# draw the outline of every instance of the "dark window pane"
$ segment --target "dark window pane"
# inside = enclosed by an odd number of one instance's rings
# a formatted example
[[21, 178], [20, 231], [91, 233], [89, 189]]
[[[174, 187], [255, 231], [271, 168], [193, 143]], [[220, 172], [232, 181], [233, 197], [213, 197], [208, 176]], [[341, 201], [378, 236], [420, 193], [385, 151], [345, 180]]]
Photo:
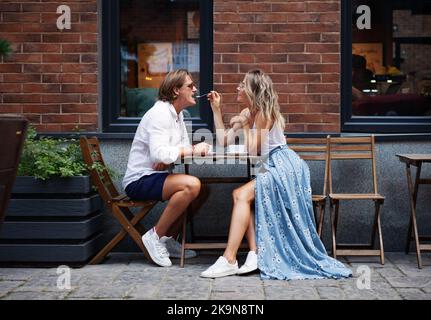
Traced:
[[[199, 0], [192, 1], [148, 0], [120, 0], [120, 9], [121, 75], [120, 96], [121, 108], [120, 112], [122, 117], [141, 117], [148, 109], [152, 107], [158, 96], [158, 87], [168, 71], [182, 68], [188, 69], [191, 73], [194, 81], [199, 89], [199, 82], [200, 64], [199, 57], [200, 45], [199, 41], [200, 29]], [[186, 117], [199, 117], [199, 103], [195, 106], [184, 110]]]
[[[400, 1], [366, 0], [352, 0], [352, 116], [365, 116], [418, 117], [431, 116], [431, 13], [429, 2], [424, 0]], [[367, 16], [366, 9], [361, 9], [357, 12], [359, 6], [368, 6], [371, 16]], [[369, 23], [370, 29], [366, 27], [367, 18]]]

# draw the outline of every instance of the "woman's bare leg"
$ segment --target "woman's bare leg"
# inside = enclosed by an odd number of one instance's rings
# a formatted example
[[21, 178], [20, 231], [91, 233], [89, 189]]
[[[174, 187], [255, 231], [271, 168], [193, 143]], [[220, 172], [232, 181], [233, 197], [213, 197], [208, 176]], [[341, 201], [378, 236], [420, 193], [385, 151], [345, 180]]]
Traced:
[[158, 236], [161, 237], [167, 235], [169, 229], [178, 219], [181, 216], [185, 213], [186, 209], [193, 200], [199, 195], [201, 184], [198, 178], [189, 175], [181, 174], [171, 174], [166, 179], [164, 183], [162, 196], [164, 200], [170, 199], [155, 227]]
[[234, 190], [233, 195], [233, 208], [227, 246], [223, 255], [230, 263], [235, 263], [237, 252], [246, 232], [249, 227], [251, 218], [251, 204], [255, 197], [255, 181], [251, 181], [246, 184]]
[[254, 210], [252, 209], [251, 211], [249, 224], [247, 229], [245, 237], [246, 236], [250, 252], [251, 251], [253, 251], [257, 253], [257, 249], [255, 231], [255, 219]]

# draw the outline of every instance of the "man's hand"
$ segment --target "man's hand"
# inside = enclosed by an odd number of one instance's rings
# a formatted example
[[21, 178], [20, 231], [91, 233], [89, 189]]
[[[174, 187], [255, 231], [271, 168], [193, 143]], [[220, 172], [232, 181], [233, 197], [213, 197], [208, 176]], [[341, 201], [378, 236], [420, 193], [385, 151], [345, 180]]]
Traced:
[[160, 163], [156, 163], [153, 165], [153, 169], [156, 171], [163, 171], [168, 169], [171, 165], [169, 164]]
[[202, 143], [197, 144], [193, 146], [193, 154], [195, 155], [199, 155], [204, 156], [208, 154], [211, 147], [212, 146], [206, 143], [202, 142]]

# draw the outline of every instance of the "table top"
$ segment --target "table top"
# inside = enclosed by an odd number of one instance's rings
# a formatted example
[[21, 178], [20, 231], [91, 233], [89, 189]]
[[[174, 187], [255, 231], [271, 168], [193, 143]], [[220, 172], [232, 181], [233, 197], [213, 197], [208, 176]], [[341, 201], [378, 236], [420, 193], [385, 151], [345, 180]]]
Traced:
[[220, 153], [213, 153], [203, 156], [197, 155], [182, 157], [183, 160], [194, 160], [192, 159], [199, 160], [216, 160], [225, 159], [223, 160], [231, 159], [248, 160], [246, 159], [253, 160], [258, 160], [262, 158], [261, 156], [256, 156], [250, 155], [246, 153], [232, 154], [234, 153], [224, 153], [226, 154]]
[[400, 158], [400, 161], [407, 162], [431, 162], [431, 153], [429, 154], [397, 154], [396, 156]]

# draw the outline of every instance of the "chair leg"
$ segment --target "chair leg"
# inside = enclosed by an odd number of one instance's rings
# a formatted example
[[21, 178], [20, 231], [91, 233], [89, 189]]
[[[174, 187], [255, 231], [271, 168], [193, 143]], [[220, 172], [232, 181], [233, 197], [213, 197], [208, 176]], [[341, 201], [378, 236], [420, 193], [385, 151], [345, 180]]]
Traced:
[[383, 204], [380, 200], [377, 204], [376, 202], [377, 210], [376, 208], [377, 214], [377, 225], [379, 238], [380, 246], [380, 255], [381, 263], [383, 266], [385, 262], [384, 257], [384, 250], [382, 232], [381, 228], [380, 211], [381, 205]]
[[120, 208], [114, 204], [112, 207], [112, 212], [122, 226], [125, 230], [131, 237], [138, 246], [149, 260], [152, 261], [142, 241], [142, 235], [138, 232], [134, 226], [124, 215]]
[[182, 230], [182, 245], [181, 252], [180, 267], [182, 268], [184, 267], [185, 259], [185, 252], [186, 234], [187, 216], [187, 214], [185, 214], [183, 219]]
[[320, 212], [318, 228], [318, 234], [321, 239], [322, 239], [322, 234], [324, 218], [325, 210], [326, 203], [322, 203], [320, 206]]
[[[99, 251], [94, 258], [90, 260], [89, 264], [99, 264], [112, 249], [125, 237], [127, 233], [124, 227], [108, 244]], [[142, 208], [138, 214], [131, 219], [130, 223], [142, 234], [146, 231], [142, 226], [138, 224], [145, 216], [149, 212], [153, 206], [147, 207]]]
[[330, 206], [330, 215], [331, 225], [332, 243], [332, 254], [335, 259], [337, 258], [337, 252], [336, 247], [337, 249], [336, 238], [336, 230], [334, 212], [334, 204], [331, 199]]

